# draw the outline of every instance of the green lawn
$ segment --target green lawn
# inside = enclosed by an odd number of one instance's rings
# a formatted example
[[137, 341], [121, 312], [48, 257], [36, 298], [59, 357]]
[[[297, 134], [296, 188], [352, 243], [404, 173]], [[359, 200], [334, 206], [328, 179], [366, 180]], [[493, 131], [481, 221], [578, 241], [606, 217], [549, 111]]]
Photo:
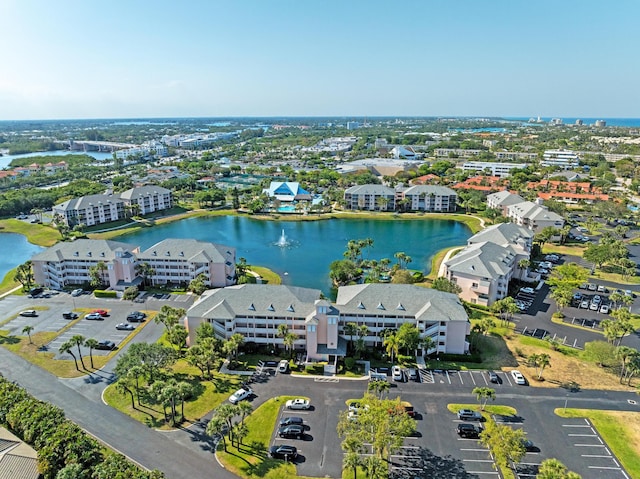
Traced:
[[283, 396], [270, 399], [259, 407], [245, 420], [249, 433], [240, 447], [232, 446], [226, 438], [226, 453], [221, 442], [218, 447], [217, 456], [227, 470], [240, 477], [252, 479], [264, 478], [273, 479], [285, 479], [301, 477], [297, 475], [295, 465], [284, 461], [270, 458], [267, 453], [280, 409], [288, 399], [293, 399], [293, 396]]
[[4, 278], [0, 284], [0, 294], [13, 290], [16, 286], [20, 286], [20, 283], [14, 280], [15, 273], [17, 268], [13, 268], [6, 274]]
[[6, 219], [4, 220], [0, 220], [0, 232], [5, 232], [16, 233], [24, 235], [30, 243], [46, 247], [56, 244], [60, 239], [60, 234], [56, 229], [48, 225], [34, 224], [28, 223], [24, 221], [13, 219]]
[[554, 411], [559, 417], [587, 418], [591, 421], [604, 440], [632, 478], [640, 478], [640, 419], [638, 412], [624, 413], [620, 411], [611, 411], [559, 408]]

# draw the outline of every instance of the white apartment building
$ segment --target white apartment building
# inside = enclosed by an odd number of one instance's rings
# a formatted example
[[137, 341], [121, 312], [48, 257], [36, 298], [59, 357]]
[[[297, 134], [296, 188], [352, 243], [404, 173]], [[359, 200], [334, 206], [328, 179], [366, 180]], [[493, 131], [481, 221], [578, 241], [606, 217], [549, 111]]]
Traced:
[[205, 284], [209, 286], [218, 288], [232, 285], [236, 283], [235, 265], [236, 261], [236, 252], [235, 248], [223, 245], [189, 239], [166, 239], [135, 255], [139, 263], [146, 263], [155, 271], [150, 278], [152, 284], [185, 284], [195, 279], [198, 275], [202, 274], [206, 277]]
[[171, 191], [165, 188], [157, 186], [143, 186], [130, 189], [120, 194], [120, 198], [130, 207], [136, 205], [137, 211], [134, 213], [144, 215], [157, 211], [168, 209], [172, 207], [172, 195]]
[[515, 204], [507, 206], [507, 217], [517, 224], [525, 227], [531, 230], [536, 234], [546, 227], [553, 227], [559, 229], [564, 226], [564, 220], [562, 216], [548, 210], [548, 208], [536, 203], [527, 201]]
[[74, 285], [83, 285], [91, 282], [90, 269], [104, 262], [105, 268], [101, 274], [104, 283], [115, 289], [123, 289], [128, 285], [138, 284], [136, 269], [136, 254], [140, 248], [125, 243], [103, 240], [78, 239], [72, 242], [61, 242], [32, 257], [32, 261], [35, 283], [53, 289], [60, 289]]
[[482, 172], [489, 171], [491, 176], [506, 177], [510, 176], [510, 175], [514, 169], [521, 169], [526, 168], [529, 164], [515, 163], [487, 162], [471, 161], [463, 164], [461, 170], [469, 172]]
[[487, 228], [474, 235], [469, 239], [466, 247], [452, 258], [444, 263], [444, 276], [458, 285], [462, 290], [459, 296], [470, 303], [488, 306], [507, 295], [510, 281], [515, 278], [527, 281], [534, 281], [540, 279], [539, 275], [531, 274], [528, 268], [520, 266], [522, 260], [530, 260], [533, 236], [533, 232], [521, 226], [510, 223], [501, 223]]
[[81, 224], [88, 226], [116, 221], [124, 217], [125, 213], [125, 202], [117, 195], [112, 195], [96, 194], [68, 200], [60, 204], [56, 205], [52, 208], [54, 215], [60, 215], [68, 226], [73, 226]]
[[278, 336], [278, 325], [286, 323], [289, 331], [297, 336], [294, 348], [305, 352], [307, 361], [319, 360], [328, 361], [327, 372], [334, 372], [338, 358], [346, 355], [349, 337], [343, 332], [346, 324], [351, 322], [368, 327], [368, 334], [364, 339], [367, 346], [381, 345], [384, 339], [382, 335], [385, 330], [398, 328], [405, 323], [415, 324], [422, 337], [430, 336], [436, 346], [427, 353], [436, 352], [462, 354], [469, 350], [467, 339], [470, 329], [468, 317], [458, 298], [452, 294], [410, 285], [378, 284], [364, 284], [340, 287], [335, 304], [323, 299], [319, 290], [281, 285], [260, 285], [246, 284], [206, 292], [187, 312], [185, 326], [189, 332], [189, 344], [194, 344], [197, 326], [203, 322], [209, 322], [220, 339], [227, 339], [236, 333], [242, 334], [247, 342], [253, 342], [259, 345], [273, 345], [284, 346], [283, 338]]
[[358, 210], [381, 211], [391, 211], [395, 210], [395, 189], [382, 185], [368, 184], [366, 185], [359, 185], [353, 186], [345, 190], [344, 197], [347, 209]]
[[526, 152], [516, 152], [502, 151], [498, 151], [494, 153], [497, 160], [518, 161], [522, 160], [527, 161], [535, 161], [538, 157], [538, 153]]
[[101, 194], [84, 196], [66, 201], [53, 207], [53, 213], [61, 215], [67, 225], [72, 226], [82, 224], [89, 226], [115, 221], [126, 218], [129, 214], [130, 207], [132, 213], [144, 215], [157, 211], [172, 208], [172, 194], [170, 190], [157, 186], [144, 186], [130, 189], [120, 194], [108, 195]]
[[503, 190], [495, 193], [489, 194], [487, 197], [487, 207], [492, 209], [496, 209], [500, 211], [503, 216], [507, 216], [507, 208], [512, 205], [525, 202], [525, 199], [520, 196], [516, 194], [511, 193], [507, 190]]
[[35, 283], [55, 289], [60, 289], [73, 285], [85, 285], [91, 282], [90, 269], [100, 263], [104, 263], [105, 268], [102, 272], [103, 283], [115, 290], [123, 290], [129, 286], [142, 284], [143, 279], [140, 275], [139, 264], [146, 263], [154, 270], [148, 278], [152, 284], [185, 284], [196, 278], [200, 274], [205, 274], [206, 284], [212, 287], [222, 287], [235, 284], [235, 248], [217, 244], [186, 239], [169, 239], [161, 241], [144, 252], [140, 252], [140, 248], [126, 243], [103, 240], [79, 239], [72, 242], [61, 242], [32, 257]]
[[457, 207], [457, 195], [455, 191], [447, 187], [434, 185], [417, 185], [404, 189], [398, 190], [400, 200], [404, 198], [410, 200], [407, 209], [414, 211], [439, 212], [455, 212]]
[[434, 150], [434, 155], [441, 158], [444, 157], [448, 157], [471, 158], [477, 156], [481, 153], [488, 150], [471, 149], [449, 148], [438, 148]]
[[543, 159], [540, 164], [543, 166], [557, 166], [563, 169], [572, 169], [578, 167], [580, 158], [577, 153], [570, 150], [565, 150], [562, 149], [558, 150], [546, 150], [543, 155]]
[[141, 145], [130, 148], [115, 151], [116, 158], [125, 159], [131, 156], [140, 155], [144, 157], [149, 156], [163, 157], [168, 155], [168, 150], [165, 145], [157, 141], [148, 141], [150, 142], [145, 142]]

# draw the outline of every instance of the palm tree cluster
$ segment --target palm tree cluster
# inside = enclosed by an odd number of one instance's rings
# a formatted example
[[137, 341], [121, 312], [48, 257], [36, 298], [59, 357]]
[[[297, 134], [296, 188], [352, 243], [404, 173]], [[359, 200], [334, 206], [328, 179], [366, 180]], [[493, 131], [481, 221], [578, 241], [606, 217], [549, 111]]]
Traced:
[[240, 451], [242, 444], [242, 440], [248, 435], [249, 431], [244, 419], [253, 412], [253, 407], [248, 401], [240, 401], [237, 405], [227, 404], [223, 404], [216, 409], [206, 427], [206, 434], [214, 438], [218, 437], [222, 440], [225, 453], [227, 450], [227, 445], [226, 438], [228, 438], [233, 447], [237, 441], [237, 447]]

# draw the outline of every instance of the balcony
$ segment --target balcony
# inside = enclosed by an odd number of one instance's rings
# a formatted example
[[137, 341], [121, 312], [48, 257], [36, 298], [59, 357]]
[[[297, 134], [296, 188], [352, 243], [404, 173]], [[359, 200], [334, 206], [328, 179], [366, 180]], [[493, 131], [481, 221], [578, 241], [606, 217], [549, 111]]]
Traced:
[[471, 288], [472, 291], [479, 295], [485, 295], [489, 294], [490, 290], [491, 283], [487, 281], [478, 281], [480, 282], [476, 282], [472, 283]]

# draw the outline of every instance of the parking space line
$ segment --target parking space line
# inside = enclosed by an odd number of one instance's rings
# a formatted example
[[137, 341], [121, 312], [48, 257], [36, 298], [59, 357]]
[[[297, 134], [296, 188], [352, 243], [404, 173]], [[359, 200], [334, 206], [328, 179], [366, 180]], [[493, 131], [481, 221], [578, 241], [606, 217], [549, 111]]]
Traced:
[[593, 434], [568, 434], [568, 436], [573, 437], [597, 437], [597, 435]]
[[469, 373], [471, 378], [474, 385], [475, 386], [477, 386], [474, 376], [473, 372], [471, 372]]
[[591, 427], [588, 425], [573, 425], [570, 424], [566, 425], [562, 425], [562, 427], [571, 427], [584, 428]]
[[613, 459], [614, 458], [610, 455], [594, 455], [582, 454], [581, 457], [585, 457], [602, 458], [609, 458]]
[[620, 470], [620, 468], [619, 467], [615, 467], [597, 466], [588, 466], [588, 468], [593, 469], [597, 469], [614, 470]]
[[579, 447], [592, 447], [605, 448], [605, 446], [604, 445], [596, 444], [574, 444], [574, 446]]
[[451, 384], [451, 380], [449, 374], [447, 370], [443, 371], [445, 372], [447, 379], [449, 383], [450, 384]]
[[506, 376], [507, 382], [508, 382], [510, 386], [514, 386], [513, 385], [510, 380], [509, 377], [509, 375], [505, 373], [505, 378]]
[[488, 462], [492, 463], [494, 461], [491, 459], [463, 459], [463, 462], [479, 462], [484, 463]]
[[480, 452], [487, 452], [487, 449], [481, 448], [461, 448], [461, 451], [465, 451]]
[[464, 381], [463, 381], [461, 372], [457, 372], [457, 375], [460, 380], [461, 384], [464, 385]]
[[468, 474], [484, 474], [499, 475], [499, 473], [495, 471], [467, 471]]

